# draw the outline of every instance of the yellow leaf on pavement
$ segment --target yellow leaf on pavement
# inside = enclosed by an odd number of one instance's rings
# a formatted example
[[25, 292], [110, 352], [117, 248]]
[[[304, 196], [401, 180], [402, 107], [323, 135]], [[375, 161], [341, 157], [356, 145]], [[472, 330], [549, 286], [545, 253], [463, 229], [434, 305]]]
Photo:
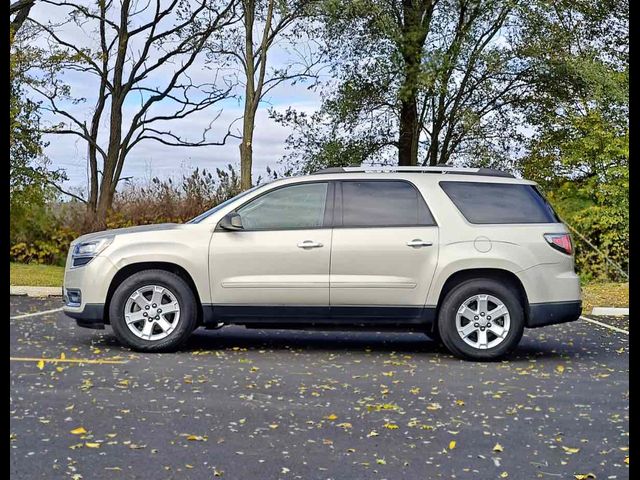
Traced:
[[497, 444], [493, 447], [493, 451], [496, 452], [503, 452], [503, 448], [499, 443], [495, 443]]
[[579, 452], [581, 450], [578, 448], [574, 448], [563, 446], [562, 445], [563, 450], [569, 454], [574, 454]]
[[457, 441], [454, 440], [450, 441], [449, 446], [449, 450], [453, 450], [456, 446], [456, 442]]
[[81, 426], [70, 431], [71, 434], [78, 435], [86, 434], [87, 432], [84, 427]]

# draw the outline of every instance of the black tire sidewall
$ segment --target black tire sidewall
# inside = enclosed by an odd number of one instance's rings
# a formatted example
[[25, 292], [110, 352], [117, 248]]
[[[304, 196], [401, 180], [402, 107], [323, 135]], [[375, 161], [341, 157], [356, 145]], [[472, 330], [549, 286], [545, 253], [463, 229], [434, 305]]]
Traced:
[[[185, 342], [197, 325], [197, 308], [195, 296], [187, 283], [179, 276], [164, 270], [146, 270], [134, 274], [122, 282], [117, 288], [112, 297], [109, 308], [109, 319], [115, 335], [121, 343], [137, 351], [156, 352], [167, 352], [174, 351]], [[141, 339], [131, 332], [125, 323], [124, 312], [125, 305], [130, 295], [136, 290], [147, 285], [158, 285], [166, 288], [174, 294], [180, 306], [180, 318], [177, 327], [165, 339], [154, 341]]]
[[[509, 286], [490, 279], [474, 279], [463, 282], [452, 289], [445, 298], [440, 309], [438, 317], [438, 329], [443, 343], [453, 354], [463, 359], [476, 360], [496, 360], [508, 353], [518, 345], [524, 330], [524, 313], [522, 304], [517, 293]], [[457, 312], [464, 301], [477, 294], [490, 294], [503, 302], [509, 311], [510, 319], [510, 328], [505, 340], [495, 347], [484, 350], [477, 349], [469, 345], [459, 336], [455, 324]]]

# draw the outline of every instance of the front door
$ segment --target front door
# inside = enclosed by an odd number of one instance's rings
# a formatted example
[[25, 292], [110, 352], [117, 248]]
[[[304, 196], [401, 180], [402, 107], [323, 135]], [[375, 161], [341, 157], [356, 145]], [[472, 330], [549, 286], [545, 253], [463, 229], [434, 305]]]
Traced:
[[212, 298], [217, 312], [229, 317], [265, 319], [271, 316], [287, 317], [324, 316], [328, 315], [329, 295], [329, 269], [332, 235], [330, 220], [333, 198], [333, 186], [326, 182], [307, 182], [275, 188], [249, 201], [237, 209], [243, 225], [243, 230], [227, 231], [215, 229], [210, 246], [210, 273]]
[[437, 263], [438, 255], [438, 228], [422, 196], [412, 183], [398, 180], [350, 180], [336, 183], [336, 197], [343, 208], [338, 208], [332, 243], [330, 282], [331, 313], [334, 318], [347, 318], [360, 317], [364, 320], [413, 319], [420, 320]]

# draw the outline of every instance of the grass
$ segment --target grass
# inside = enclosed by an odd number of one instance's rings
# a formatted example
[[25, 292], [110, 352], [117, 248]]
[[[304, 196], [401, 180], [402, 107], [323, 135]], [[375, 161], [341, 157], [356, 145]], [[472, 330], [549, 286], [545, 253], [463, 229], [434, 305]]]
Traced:
[[582, 286], [583, 302], [583, 314], [588, 314], [592, 312], [593, 307], [629, 307], [629, 283], [611, 283], [595, 283], [587, 284]]
[[[629, 307], [629, 283], [595, 283], [587, 284], [582, 286], [583, 300], [583, 313], [591, 313], [592, 308], [597, 306], [606, 307]], [[64, 267], [45, 265], [10, 263], [10, 285], [31, 286], [62, 286], [64, 273]]]
[[21, 286], [42, 286], [61, 287], [63, 282], [64, 272], [64, 267], [48, 265], [10, 263], [10, 285]]

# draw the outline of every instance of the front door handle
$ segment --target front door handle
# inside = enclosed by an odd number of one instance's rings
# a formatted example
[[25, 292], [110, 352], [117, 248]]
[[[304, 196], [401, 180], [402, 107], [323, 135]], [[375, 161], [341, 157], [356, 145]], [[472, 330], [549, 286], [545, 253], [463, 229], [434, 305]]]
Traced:
[[305, 240], [305, 241], [298, 243], [297, 246], [299, 248], [308, 249], [315, 248], [319, 248], [323, 247], [323, 243], [315, 242], [311, 240]]
[[407, 246], [419, 248], [419, 247], [423, 247], [432, 246], [433, 244], [432, 242], [424, 241], [420, 239], [414, 239], [414, 240], [407, 242]]

